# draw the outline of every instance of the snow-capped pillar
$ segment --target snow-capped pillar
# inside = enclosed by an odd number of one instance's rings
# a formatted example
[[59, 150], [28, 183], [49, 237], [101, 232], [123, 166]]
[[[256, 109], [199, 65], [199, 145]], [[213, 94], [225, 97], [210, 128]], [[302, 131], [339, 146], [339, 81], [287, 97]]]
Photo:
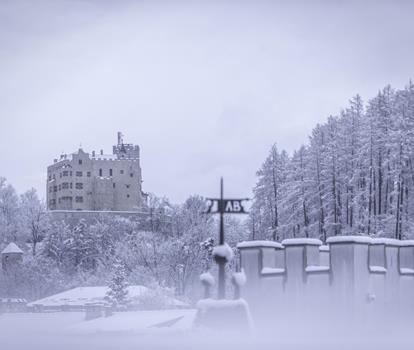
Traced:
[[330, 258], [331, 276], [332, 292], [335, 303], [334, 307], [344, 314], [349, 312], [351, 315], [356, 309], [361, 310], [362, 315], [365, 311], [365, 307], [369, 299], [369, 279], [368, 258], [369, 246], [372, 241], [372, 238], [361, 236], [336, 236], [328, 238], [327, 242], [330, 248]]
[[399, 284], [399, 299], [401, 303], [402, 307], [402, 312], [407, 313], [411, 315], [414, 308], [414, 241], [412, 240], [400, 241], [399, 254], [399, 271], [400, 275]]
[[241, 298], [241, 289], [246, 283], [246, 276], [243, 269], [239, 272], [237, 272], [233, 274], [232, 278], [232, 282], [234, 289], [234, 299], [236, 300]]
[[240, 257], [241, 261], [240, 265], [246, 276], [246, 283], [242, 291], [242, 296], [251, 303], [258, 302], [263, 302], [270, 297], [277, 298], [277, 293], [283, 291], [284, 267], [283, 247], [280, 243], [269, 241], [246, 241], [238, 244], [237, 247], [240, 251]]
[[370, 305], [370, 312], [375, 319], [382, 319], [384, 311], [385, 295], [385, 285], [387, 270], [386, 265], [386, 261], [385, 240], [380, 238], [372, 239], [370, 246], [369, 247], [369, 256], [368, 260], [369, 272], [369, 295], [367, 296], [367, 300]]
[[397, 308], [399, 293], [398, 288], [400, 276], [399, 267], [399, 250], [401, 241], [394, 239], [387, 238], [383, 238], [379, 239], [385, 244], [385, 258], [386, 264], [385, 266], [387, 270], [385, 277], [385, 289], [384, 302], [385, 310], [389, 316], [396, 315], [398, 312], [398, 306]]
[[285, 290], [291, 309], [294, 310], [300, 311], [307, 302], [306, 291], [306, 286], [308, 269], [314, 271], [319, 270], [320, 266], [319, 248], [322, 244], [321, 240], [306, 238], [298, 238], [296, 239], [287, 239], [281, 242], [285, 248], [286, 274], [286, 286]]
[[319, 248], [320, 265], [323, 266], [330, 266], [330, 253], [329, 246], [327, 245], [321, 245]]
[[200, 280], [204, 288], [204, 298], [206, 299], [211, 297], [211, 290], [212, 288], [215, 284], [215, 280], [213, 276], [212, 276], [210, 272], [205, 272], [200, 275]]

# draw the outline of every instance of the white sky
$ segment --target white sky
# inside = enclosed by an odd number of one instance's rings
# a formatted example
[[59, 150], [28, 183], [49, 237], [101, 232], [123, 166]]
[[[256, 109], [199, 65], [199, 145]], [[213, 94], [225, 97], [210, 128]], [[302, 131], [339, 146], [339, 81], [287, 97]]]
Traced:
[[34, 186], [44, 196], [46, 167], [62, 152], [75, 152], [81, 143], [84, 151], [101, 150], [110, 152], [118, 130], [125, 134], [125, 141], [141, 145], [144, 190], [166, 196], [178, 202], [195, 193], [210, 196], [217, 194], [220, 175], [224, 175], [227, 195], [249, 196], [256, 180], [255, 174], [273, 142], [290, 152], [306, 142], [312, 127], [340, 110], [352, 96], [359, 92], [365, 100], [389, 83], [400, 89], [413, 77], [414, 59], [413, 2], [283, 1], [131, 1], [67, 0], [33, 1], [0, 0], [0, 176], [4, 176], [21, 192]]

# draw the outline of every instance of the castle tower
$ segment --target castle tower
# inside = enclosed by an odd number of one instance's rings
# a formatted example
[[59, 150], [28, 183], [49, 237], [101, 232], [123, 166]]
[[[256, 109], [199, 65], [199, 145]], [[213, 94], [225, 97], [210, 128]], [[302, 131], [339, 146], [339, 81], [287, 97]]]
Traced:
[[7, 247], [1, 252], [1, 256], [2, 266], [3, 271], [7, 271], [13, 269], [13, 268], [21, 263], [23, 259], [23, 251], [14, 243], [12, 242], [7, 245]]
[[59, 159], [55, 159], [54, 163], [48, 167], [47, 191], [47, 205], [49, 210], [80, 211], [127, 211], [138, 212], [145, 202], [145, 195], [142, 191], [142, 179], [140, 163], [140, 150], [138, 145], [124, 143], [122, 134], [118, 132], [117, 144], [113, 146], [113, 154], [104, 154], [103, 150], [97, 152], [87, 153], [80, 148], [76, 153], [61, 155]]

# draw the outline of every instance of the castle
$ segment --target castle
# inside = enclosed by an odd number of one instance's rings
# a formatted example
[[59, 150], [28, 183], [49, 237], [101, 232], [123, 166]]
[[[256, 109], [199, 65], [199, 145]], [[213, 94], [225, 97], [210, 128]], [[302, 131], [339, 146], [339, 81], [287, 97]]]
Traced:
[[140, 150], [138, 145], [124, 143], [122, 134], [118, 131], [118, 142], [113, 148], [112, 154], [104, 154], [102, 150], [98, 153], [93, 150], [91, 154], [84, 152], [81, 148], [73, 154], [62, 154], [59, 159], [55, 159], [53, 164], [47, 168], [47, 206], [49, 211], [101, 211], [138, 212], [146, 202], [146, 195], [142, 190], [142, 179], [140, 163]]

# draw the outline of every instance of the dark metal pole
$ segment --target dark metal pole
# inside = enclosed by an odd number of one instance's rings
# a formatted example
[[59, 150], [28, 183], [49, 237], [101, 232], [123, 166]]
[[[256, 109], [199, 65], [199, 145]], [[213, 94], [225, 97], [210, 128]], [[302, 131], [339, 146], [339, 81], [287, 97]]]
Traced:
[[[220, 258], [218, 261], [218, 269], [219, 267], [218, 276], [218, 299], [225, 299], [225, 264], [226, 262], [224, 258]], [[224, 211], [223, 188], [223, 178], [221, 178], [220, 189], [220, 200], [219, 204], [220, 220], [220, 231], [219, 244], [222, 245], [224, 244], [224, 223], [223, 219]]]
[[220, 245], [223, 245], [224, 243], [224, 224], [223, 220], [224, 210], [224, 201], [223, 199], [224, 195], [223, 182], [223, 178], [221, 178], [220, 187]]

